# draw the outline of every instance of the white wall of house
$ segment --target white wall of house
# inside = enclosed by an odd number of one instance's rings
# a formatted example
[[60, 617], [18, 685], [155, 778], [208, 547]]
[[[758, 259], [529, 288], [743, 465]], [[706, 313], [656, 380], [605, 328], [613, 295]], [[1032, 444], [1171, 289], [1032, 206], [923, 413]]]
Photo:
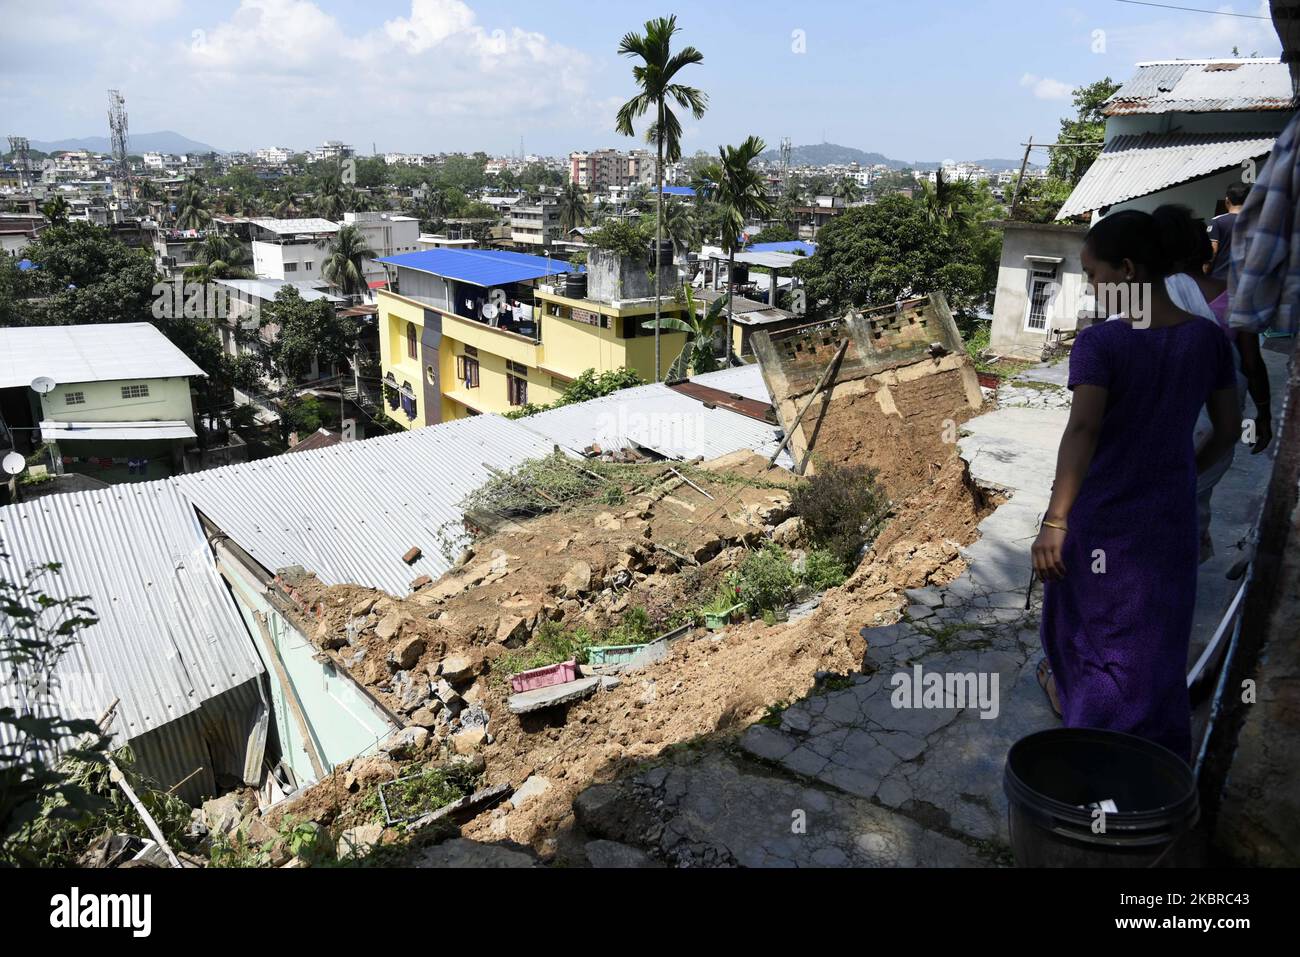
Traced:
[[1008, 223], [1004, 225], [1002, 250], [990, 337], [990, 350], [993, 354], [1037, 358], [1047, 341], [1049, 330], [1074, 330], [1077, 325], [1077, 312], [1082, 307], [1085, 281], [1078, 259], [1086, 229], [1076, 226]]
[[252, 244], [254, 273], [259, 277], [286, 280], [318, 280], [328, 253], [328, 242], [323, 240], [318, 242], [310, 241], [286, 243], [282, 244], [255, 240]]
[[43, 419], [64, 422], [109, 422], [184, 421], [193, 428], [194, 420], [189, 379], [185, 377], [160, 378], [73, 383], [61, 383], [40, 399]]
[[[361, 233], [368, 247], [375, 251], [377, 259], [417, 251], [423, 248], [419, 243], [420, 232], [418, 219], [414, 217], [399, 216], [382, 212], [344, 213], [343, 225], [355, 225]], [[367, 282], [384, 279], [386, 275], [385, 267], [374, 260], [366, 260], [363, 265]]]

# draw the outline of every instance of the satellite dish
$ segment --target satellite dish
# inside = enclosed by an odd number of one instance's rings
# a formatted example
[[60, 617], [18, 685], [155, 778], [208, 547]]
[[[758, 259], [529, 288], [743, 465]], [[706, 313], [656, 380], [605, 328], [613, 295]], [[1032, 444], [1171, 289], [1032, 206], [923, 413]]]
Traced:
[[13, 476], [20, 474], [26, 468], [26, 461], [20, 453], [12, 452], [4, 457], [2, 464], [3, 469], [6, 474]]
[[52, 378], [45, 376], [40, 376], [32, 380], [31, 384], [31, 388], [39, 394], [47, 394], [55, 388], [56, 384]]
[[484, 305], [481, 310], [481, 314], [483, 318], [490, 321], [496, 318], [498, 314], [498, 307], [493, 303], [489, 302]]

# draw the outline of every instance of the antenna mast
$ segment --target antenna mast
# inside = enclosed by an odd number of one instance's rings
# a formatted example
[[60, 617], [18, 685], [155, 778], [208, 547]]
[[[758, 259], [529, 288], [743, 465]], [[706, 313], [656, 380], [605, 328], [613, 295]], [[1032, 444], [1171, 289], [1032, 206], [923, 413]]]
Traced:
[[124, 98], [118, 90], [111, 88], [108, 92], [110, 105], [109, 114], [111, 152], [119, 181], [125, 184], [127, 197], [131, 195], [133, 180], [128, 149], [128, 124]]

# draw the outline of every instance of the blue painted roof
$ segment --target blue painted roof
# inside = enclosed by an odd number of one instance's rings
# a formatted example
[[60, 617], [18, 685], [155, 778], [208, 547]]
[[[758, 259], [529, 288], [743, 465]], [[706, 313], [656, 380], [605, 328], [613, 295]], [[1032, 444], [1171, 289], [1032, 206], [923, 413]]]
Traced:
[[440, 248], [402, 254], [377, 260], [382, 263], [408, 268], [475, 285], [488, 287], [540, 278], [575, 270], [572, 265], [562, 260], [498, 250]]
[[696, 192], [694, 188], [687, 186], [664, 186], [663, 191], [664, 195], [691, 196], [695, 196]]
[[762, 252], [801, 253], [807, 256], [813, 256], [816, 251], [816, 245], [805, 241], [786, 241], [782, 242], [756, 243], [746, 247], [745, 252]]

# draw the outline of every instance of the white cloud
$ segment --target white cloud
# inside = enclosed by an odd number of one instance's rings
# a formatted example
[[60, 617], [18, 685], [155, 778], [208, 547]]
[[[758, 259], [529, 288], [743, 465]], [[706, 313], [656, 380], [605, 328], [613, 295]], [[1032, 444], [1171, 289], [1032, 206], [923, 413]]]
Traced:
[[1187, 12], [1163, 14], [1157, 19], [1137, 26], [1106, 29], [1108, 52], [1117, 56], [1125, 68], [1112, 68], [1112, 72], [1127, 76], [1134, 62], [1153, 59], [1229, 57], [1235, 47], [1241, 55], [1277, 56], [1280, 51], [1280, 42], [1271, 20], [1268, 0], [1222, 4], [1213, 8], [1222, 13], [1242, 13], [1265, 19], [1255, 19], [1237, 16], [1214, 16]]
[[1046, 100], [1070, 100], [1074, 88], [1071, 84], [1051, 78], [1043, 77], [1030, 73], [1024, 73], [1020, 79], [1019, 83], [1021, 87], [1030, 89], [1036, 98]]

